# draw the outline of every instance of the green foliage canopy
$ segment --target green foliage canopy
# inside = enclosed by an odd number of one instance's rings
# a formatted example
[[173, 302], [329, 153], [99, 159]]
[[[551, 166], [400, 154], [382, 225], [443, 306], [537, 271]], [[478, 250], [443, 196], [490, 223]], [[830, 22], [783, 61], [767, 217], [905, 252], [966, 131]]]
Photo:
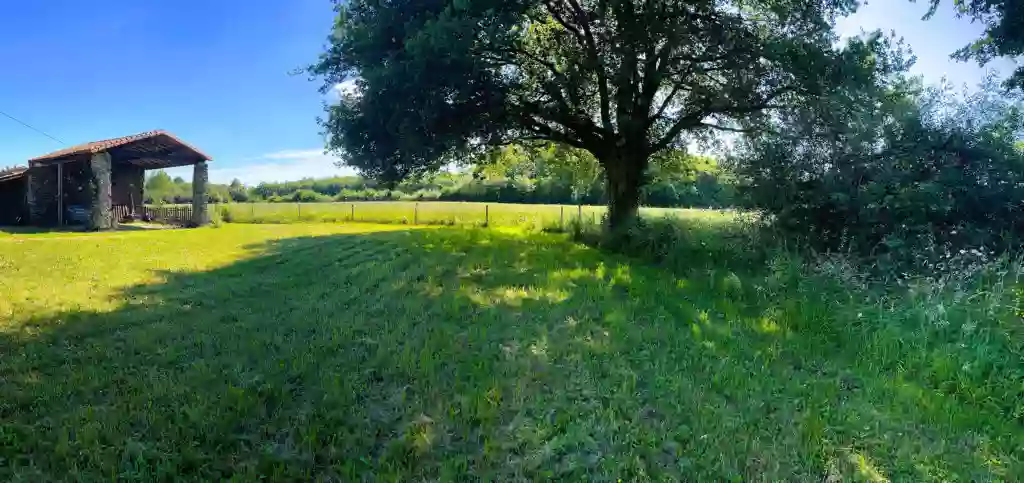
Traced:
[[151, 192], [163, 192], [173, 189], [174, 183], [169, 175], [164, 170], [158, 170], [147, 177], [144, 186], [146, 191]]
[[377, 179], [396, 180], [435, 171], [455, 158], [513, 141], [547, 141], [590, 152], [605, 173], [612, 227], [634, 218], [650, 160], [655, 154], [718, 131], [745, 131], [757, 127], [772, 113], [871, 79], [884, 62], [879, 36], [855, 40], [843, 48], [835, 48], [834, 19], [856, 9], [856, 0], [696, 0], [479, 0], [378, 1], [356, 0], [338, 3], [335, 28], [326, 51], [308, 71], [322, 80], [325, 93], [346, 82], [355, 82], [323, 120], [329, 150], [340, 152], [348, 164]]
[[919, 80], [901, 80], [880, 93], [876, 103], [866, 103], [846, 117], [830, 118], [821, 111], [809, 111], [788, 119], [771, 132], [748, 138], [738, 166], [749, 196], [774, 219], [776, 228], [803, 238], [819, 249], [853, 251], [895, 262], [929, 263], [974, 249], [985, 253], [1013, 248], [1024, 238], [1024, 153], [1017, 147], [1024, 132], [1024, 95], [1003, 92], [991, 78], [980, 90], [962, 98], [937, 88], [923, 88]]

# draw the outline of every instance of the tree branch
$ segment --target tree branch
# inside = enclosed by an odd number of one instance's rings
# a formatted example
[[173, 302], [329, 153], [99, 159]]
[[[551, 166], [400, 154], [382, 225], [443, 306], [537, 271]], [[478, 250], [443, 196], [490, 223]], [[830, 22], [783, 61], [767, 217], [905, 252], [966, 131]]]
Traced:
[[700, 125], [710, 128], [722, 131], [747, 134], [757, 132], [761, 132], [762, 130], [752, 128], [750, 129], [736, 128], [709, 123], [701, 122]]
[[684, 90], [683, 83], [674, 83], [672, 89], [656, 111], [648, 120], [646, 124], [648, 129], [657, 119], [661, 118], [664, 113], [675, 97], [682, 90]]
[[545, 0], [545, 5], [556, 21], [576, 35], [577, 39], [584, 48], [589, 66], [595, 72], [597, 79], [602, 124], [608, 135], [613, 135], [614, 127], [612, 123], [608, 79], [596, 43], [587, 13], [576, 0], [566, 0], [571, 8], [576, 22], [580, 28], [570, 25], [557, 9], [555, 3], [550, 0]]
[[[645, 54], [644, 70], [639, 99], [637, 103], [644, 115], [649, 115], [652, 105], [664, 79], [669, 75], [668, 61], [679, 45], [681, 36], [678, 28], [671, 28], [673, 24], [668, 24], [663, 27], [669, 27], [663, 36], [651, 35], [646, 39], [647, 47]], [[647, 2], [643, 15], [649, 22], [653, 22], [657, 19], [664, 18], [669, 15], [667, 2], [660, 2], [652, 0]], [[645, 122], [645, 130], [651, 125]]]
[[586, 145], [591, 148], [603, 143], [605, 138], [599, 128], [590, 120], [580, 116], [576, 116], [569, 112], [550, 112], [538, 103], [529, 101], [521, 101], [520, 106], [524, 115], [528, 116], [533, 123], [537, 118], [546, 122], [562, 126], [569, 132], [575, 133], [581, 145]]
[[582, 32], [574, 25], [567, 20], [557, 7], [556, 3], [552, 0], [544, 0], [544, 4], [550, 14], [555, 21], [575, 35], [581, 46], [586, 46], [586, 41]]
[[667, 147], [674, 139], [680, 135], [683, 130], [702, 125], [701, 120], [707, 115], [703, 109], [702, 110], [680, 118], [676, 122], [657, 142], [652, 145], [651, 152], [657, 152]]
[[531, 115], [525, 113], [522, 118], [528, 130], [538, 135], [538, 137], [528, 139], [549, 140], [564, 143], [582, 149], [588, 149], [583, 141], [572, 137], [566, 133], [557, 130], [543, 122], [539, 121]]
[[521, 55], [527, 60], [532, 61], [546, 68], [557, 78], [561, 80], [561, 84], [544, 80], [540, 80], [541, 88], [558, 103], [560, 108], [568, 114], [572, 114], [574, 110], [563, 92], [563, 87], [568, 86], [569, 82], [563, 73], [559, 72], [556, 66], [552, 63], [530, 53], [524, 50], [506, 50], [501, 52], [509, 56], [490, 56], [488, 52], [482, 52], [482, 56], [487, 59], [502, 62], [506, 65], [514, 65], [524, 67], [516, 56]]
[[[676, 44], [674, 36], [665, 39], [665, 43], [660, 50], [652, 49], [656, 52], [645, 63], [644, 79], [640, 99], [640, 104], [645, 115], [649, 113], [655, 98], [664, 78], [669, 72], [665, 67], [669, 59], [669, 55], [674, 49]], [[650, 127], [654, 120], [660, 117], [682, 86], [681, 82], [673, 83], [673, 88], [669, 95], [653, 116], [648, 118], [644, 126], [645, 130]]]

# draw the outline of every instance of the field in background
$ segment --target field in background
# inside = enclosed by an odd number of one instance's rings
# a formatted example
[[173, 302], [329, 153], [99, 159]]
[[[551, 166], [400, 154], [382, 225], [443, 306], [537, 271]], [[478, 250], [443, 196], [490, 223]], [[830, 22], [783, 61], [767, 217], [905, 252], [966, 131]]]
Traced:
[[[600, 223], [607, 210], [605, 206], [587, 206], [461, 202], [388, 202], [294, 203], [245, 203], [216, 205], [213, 209], [225, 221], [243, 223], [345, 222], [355, 221], [360, 222], [437, 225], [517, 226], [530, 228], [565, 227], [579, 219], [585, 224]], [[657, 217], [673, 216], [682, 219], [725, 221], [731, 219], [733, 212], [725, 210], [659, 208], [641, 208], [642, 216]]]

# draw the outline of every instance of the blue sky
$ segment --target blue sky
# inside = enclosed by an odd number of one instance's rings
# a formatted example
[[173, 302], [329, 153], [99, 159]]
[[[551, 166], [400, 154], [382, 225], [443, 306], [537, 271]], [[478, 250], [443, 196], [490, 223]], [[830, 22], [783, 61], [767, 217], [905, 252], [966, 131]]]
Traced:
[[[332, 160], [321, 154], [323, 144], [315, 118], [322, 112], [318, 84], [290, 72], [315, 60], [333, 23], [332, 4], [326, 0], [170, 0], [150, 1], [114, 0], [5, 1], [0, 41], [0, 109], [62, 140], [69, 145], [163, 128], [195, 145], [214, 158], [210, 176], [219, 182], [238, 177], [248, 182], [334, 174]], [[25, 159], [64, 147], [6, 118], [0, 117], [0, 166], [23, 163]]]
[[[4, 28], [0, 30], [0, 109], [62, 140], [69, 145], [156, 129], [168, 130], [212, 155], [211, 178], [222, 183], [237, 177], [247, 183], [339, 174], [332, 158], [321, 153], [323, 144], [315, 119], [322, 111], [318, 84], [290, 72], [315, 60], [334, 20], [329, 0], [167, 0], [153, 1], [107, 0], [53, 0], [45, 1], [6, 2]], [[957, 84], [975, 84], [984, 74], [976, 65], [951, 62], [947, 54], [976, 37], [979, 27], [952, 18], [948, 10], [927, 23], [920, 20], [927, 7], [902, 0], [877, 0], [840, 24], [840, 32], [847, 35], [878, 28], [904, 36], [919, 58], [915, 71], [934, 83], [944, 75]], [[0, 116], [0, 166], [21, 164], [28, 158], [61, 148], [60, 144]], [[188, 169], [174, 172], [190, 177]]]
[[860, 8], [855, 15], [839, 20], [837, 27], [842, 36], [858, 35], [862, 30], [870, 31], [879, 29], [886, 33], [894, 32], [909, 44], [918, 59], [911, 72], [923, 76], [926, 82], [937, 84], [944, 78], [957, 87], [965, 85], [969, 88], [976, 86], [984, 77], [987, 71], [1007, 73], [1012, 71], [1012, 61], [1004, 60], [995, 61], [982, 68], [974, 62], [957, 62], [948, 58], [950, 54], [979, 37], [983, 30], [981, 25], [971, 23], [969, 19], [957, 19], [952, 11], [953, 0], [942, 0], [942, 6], [934, 17], [927, 21], [921, 20], [928, 10], [928, 0], [917, 0], [916, 4], [906, 0], [874, 0]]

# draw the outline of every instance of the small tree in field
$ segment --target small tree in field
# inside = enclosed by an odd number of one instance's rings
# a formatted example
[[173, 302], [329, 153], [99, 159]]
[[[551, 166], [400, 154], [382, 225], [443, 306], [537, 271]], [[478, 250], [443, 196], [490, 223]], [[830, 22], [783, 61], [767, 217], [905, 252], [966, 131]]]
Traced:
[[717, 131], [749, 131], [772, 113], [870, 78], [879, 60], [879, 37], [853, 41], [842, 49], [835, 47], [834, 18], [854, 11], [857, 0], [391, 0], [351, 0], [337, 3], [338, 17], [327, 49], [308, 71], [323, 81], [323, 91], [339, 90], [341, 101], [328, 107], [324, 124], [328, 147], [366, 175], [389, 181], [433, 171], [458, 158], [492, 146], [519, 141], [549, 141], [588, 151], [597, 159], [606, 174], [610, 229], [630, 223], [636, 216], [645, 173], [652, 155]]

